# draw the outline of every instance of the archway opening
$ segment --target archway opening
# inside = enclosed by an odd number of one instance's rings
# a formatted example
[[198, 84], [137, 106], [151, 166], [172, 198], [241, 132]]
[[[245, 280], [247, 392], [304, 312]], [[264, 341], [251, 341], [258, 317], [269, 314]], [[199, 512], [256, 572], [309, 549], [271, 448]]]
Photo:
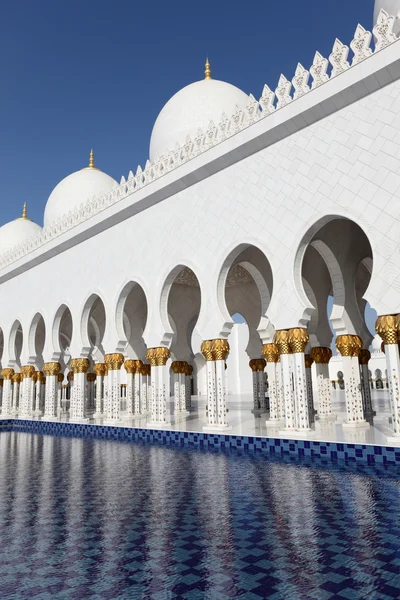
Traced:
[[147, 322], [148, 308], [146, 296], [144, 290], [138, 283], [130, 282], [124, 289], [120, 297], [117, 310], [117, 328], [119, 319], [121, 322], [119, 326], [122, 327], [122, 336], [126, 342], [126, 346], [125, 351], [129, 357], [140, 360], [144, 360], [147, 348], [143, 336]]
[[83, 315], [83, 326], [87, 328], [82, 339], [89, 341], [90, 351], [90, 355], [94, 363], [95, 362], [103, 359], [105, 353], [102, 344], [106, 327], [106, 313], [104, 304], [100, 297], [96, 295], [92, 295], [86, 303]]

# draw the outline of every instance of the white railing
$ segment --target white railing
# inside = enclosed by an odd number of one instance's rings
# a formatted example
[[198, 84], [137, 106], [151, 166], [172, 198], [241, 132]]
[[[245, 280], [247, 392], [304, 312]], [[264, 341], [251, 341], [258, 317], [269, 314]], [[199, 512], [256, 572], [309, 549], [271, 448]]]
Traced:
[[[123, 176], [119, 185], [111, 191], [100, 197], [89, 198], [87, 202], [43, 229], [40, 234], [19, 245], [0, 257], [0, 269], [5, 267], [86, 220], [137, 191], [178, 167], [237, 133], [308, 93], [396, 41], [398, 37], [392, 32], [396, 17], [389, 15], [386, 11], [381, 10], [376, 24], [371, 33], [358, 24], [349, 48], [336, 39], [328, 60], [316, 51], [313, 63], [308, 72], [299, 62], [292, 81], [281, 75], [277, 87], [273, 92], [266, 84], [258, 102], [251, 94], [244, 109], [237, 108], [233, 115], [229, 117], [223, 114], [217, 126], [211, 120], [206, 131], [199, 129], [193, 140], [189, 136], [181, 147], [178, 143], [175, 148], [162, 156], [154, 164], [147, 161], [144, 170], [139, 165], [134, 176], [131, 170], [126, 180]], [[374, 36], [374, 48], [370, 47]], [[352, 52], [351, 60], [349, 60], [350, 48]]]

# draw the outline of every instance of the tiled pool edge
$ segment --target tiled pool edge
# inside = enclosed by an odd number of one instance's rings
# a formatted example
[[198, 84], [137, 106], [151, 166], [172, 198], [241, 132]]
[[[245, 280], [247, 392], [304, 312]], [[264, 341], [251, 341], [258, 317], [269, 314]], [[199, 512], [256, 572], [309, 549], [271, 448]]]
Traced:
[[334, 462], [341, 461], [368, 464], [400, 465], [400, 447], [378, 446], [359, 444], [259, 437], [222, 434], [175, 431], [109, 426], [90, 424], [83, 424], [30, 420], [10, 419], [0, 421], [0, 430], [26, 432], [50, 435], [135, 442], [139, 441], [174, 446], [208, 449], [218, 449], [241, 450], [247, 452], [259, 452], [277, 456], [281, 455], [325, 459]]

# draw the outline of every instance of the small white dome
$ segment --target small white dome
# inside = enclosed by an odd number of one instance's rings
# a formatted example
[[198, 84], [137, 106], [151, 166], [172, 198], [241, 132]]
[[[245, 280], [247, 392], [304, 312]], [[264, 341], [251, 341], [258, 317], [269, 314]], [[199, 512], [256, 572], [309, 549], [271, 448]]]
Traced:
[[[380, 10], [383, 9], [390, 15], [397, 16], [400, 10], [400, 0], [375, 0], [373, 24], [375, 25], [379, 14]], [[394, 26], [394, 32], [398, 33], [400, 29], [400, 20], [397, 19]]]
[[5, 254], [17, 246], [40, 234], [42, 230], [40, 226], [26, 217], [26, 205], [24, 205], [23, 216], [0, 227], [0, 255]]
[[377, 334], [376, 334], [372, 341], [371, 346], [371, 353], [380, 353], [381, 351], [381, 347], [382, 341], [381, 337]]
[[44, 215], [44, 227], [48, 226], [70, 212], [80, 207], [81, 204], [85, 204], [88, 199], [95, 195], [98, 197], [112, 190], [118, 183], [110, 176], [98, 169], [94, 167], [94, 161], [93, 152], [91, 152], [89, 166], [66, 177], [56, 186], [50, 195], [46, 204]]
[[155, 161], [166, 152], [173, 149], [178, 142], [182, 146], [189, 134], [193, 139], [199, 128], [206, 130], [211, 119], [217, 126], [224, 111], [229, 118], [235, 111], [237, 106], [243, 108], [248, 102], [248, 96], [240, 89], [228, 83], [210, 78], [206, 62], [206, 78], [191, 84], [178, 91], [167, 103], [160, 112], [152, 130], [149, 153], [151, 162]]

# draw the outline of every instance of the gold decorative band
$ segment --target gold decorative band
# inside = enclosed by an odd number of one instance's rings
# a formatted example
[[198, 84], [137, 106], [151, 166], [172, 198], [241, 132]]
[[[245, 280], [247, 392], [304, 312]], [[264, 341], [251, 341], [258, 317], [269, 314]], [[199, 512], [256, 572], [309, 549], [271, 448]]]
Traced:
[[106, 375], [106, 367], [105, 363], [96, 363], [93, 367], [94, 373], [95, 371], [96, 376], [102, 376]]
[[230, 349], [228, 341], [224, 339], [215, 339], [213, 340], [209, 340], [203, 341], [201, 347], [201, 351], [206, 361], [214, 361], [223, 360], [225, 361], [229, 353]]
[[250, 360], [249, 365], [253, 372], [260, 372], [264, 371], [266, 364], [266, 363], [265, 359], [254, 359]]
[[275, 334], [274, 339], [274, 343], [277, 345], [278, 349], [280, 355], [285, 354], [291, 354], [291, 349], [289, 341], [289, 331], [287, 330], [278, 330]]
[[124, 357], [122, 354], [118, 353], [114, 353], [110, 354], [106, 354], [105, 357], [105, 363], [108, 370], [120, 370], [124, 361]]
[[267, 363], [275, 363], [278, 361], [279, 355], [279, 351], [278, 346], [274, 343], [270, 343], [268, 344], [264, 344], [262, 348], [262, 353], [265, 358]]
[[309, 354], [305, 354], [305, 368], [307, 369], [311, 369], [313, 362], [314, 362], [312, 356]]
[[170, 350], [165, 347], [158, 347], [154, 348], [147, 349], [146, 355], [146, 359], [149, 360], [151, 366], [165, 366], [167, 362], [170, 357]]
[[332, 356], [332, 352], [330, 348], [326, 347], [315, 347], [311, 349], [311, 357], [315, 362], [317, 364], [328, 364]]
[[4, 380], [11, 380], [13, 375], [14, 375], [14, 369], [10, 368], [4, 368], [6, 369], [2, 369], [1, 374]]
[[23, 379], [28, 378], [32, 378], [33, 375], [35, 371], [34, 367], [30, 365], [26, 365], [21, 367], [21, 374]]
[[304, 353], [307, 345], [309, 341], [309, 334], [305, 328], [291, 328], [289, 331], [288, 342], [289, 340], [290, 348], [292, 353]]
[[377, 318], [375, 326], [376, 331], [383, 341], [385, 345], [390, 345], [398, 343], [399, 314], [396, 318], [394, 315], [384, 315]]
[[96, 381], [96, 374], [91, 372], [89, 373], [87, 373], [87, 381], [90, 383], [94, 383], [92, 382]]
[[362, 348], [362, 341], [360, 337], [356, 335], [341, 335], [336, 338], [336, 346], [342, 356], [347, 357], [358, 357], [359, 354]]
[[58, 376], [59, 373], [61, 369], [61, 367], [60, 363], [56, 362], [48, 362], [50, 363], [45, 363], [43, 366], [43, 371], [46, 377], [49, 376]]
[[89, 359], [85, 358], [76, 358], [71, 360], [71, 368], [74, 374], [77, 373], [87, 373], [88, 370], [90, 366], [90, 362]]
[[14, 373], [12, 377], [12, 382], [15, 383], [20, 384], [22, 380], [22, 376], [21, 373]]
[[125, 361], [124, 366], [127, 373], [133, 374], [140, 373], [143, 365], [143, 363], [141, 360], [129, 359]]

